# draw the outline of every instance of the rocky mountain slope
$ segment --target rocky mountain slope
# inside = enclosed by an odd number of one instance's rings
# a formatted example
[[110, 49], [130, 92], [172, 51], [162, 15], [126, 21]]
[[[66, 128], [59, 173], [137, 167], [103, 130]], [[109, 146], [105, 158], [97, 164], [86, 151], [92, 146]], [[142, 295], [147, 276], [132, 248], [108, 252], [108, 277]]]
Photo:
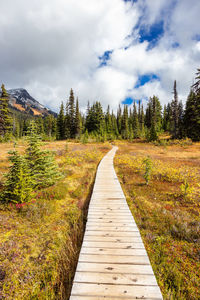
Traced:
[[21, 88], [17, 89], [11, 89], [7, 91], [10, 97], [9, 103], [11, 108], [12, 108], [18, 111], [29, 114], [35, 116], [45, 116], [51, 114], [55, 116], [56, 116], [56, 113], [55, 113], [41, 104], [30, 95], [25, 89]]

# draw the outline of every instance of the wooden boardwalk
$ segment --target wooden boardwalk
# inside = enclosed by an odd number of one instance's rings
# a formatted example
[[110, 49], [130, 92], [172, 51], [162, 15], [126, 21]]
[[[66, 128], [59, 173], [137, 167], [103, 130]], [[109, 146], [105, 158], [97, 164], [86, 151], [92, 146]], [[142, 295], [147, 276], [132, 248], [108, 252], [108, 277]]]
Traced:
[[163, 299], [151, 266], [138, 229], [127, 204], [125, 197], [115, 172], [113, 165], [113, 160], [117, 147], [114, 147], [102, 160], [99, 166], [89, 208], [87, 224], [73, 285], [70, 300], [96, 300], [105, 299], [109, 300], [118, 299]]

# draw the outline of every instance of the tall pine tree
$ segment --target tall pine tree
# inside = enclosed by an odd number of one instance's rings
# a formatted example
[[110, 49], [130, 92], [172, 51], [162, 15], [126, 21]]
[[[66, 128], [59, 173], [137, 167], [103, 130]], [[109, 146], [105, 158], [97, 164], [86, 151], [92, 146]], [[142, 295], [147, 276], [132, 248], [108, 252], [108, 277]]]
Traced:
[[173, 99], [171, 104], [172, 110], [172, 121], [173, 119], [172, 126], [171, 130], [172, 132], [172, 137], [176, 139], [178, 136], [178, 124], [179, 114], [179, 110], [178, 95], [176, 85], [176, 81], [175, 79], [174, 84], [173, 91], [174, 99]]
[[81, 117], [79, 109], [79, 105], [78, 98], [76, 99], [76, 103], [75, 118], [75, 136], [79, 138], [81, 133], [81, 126], [82, 128], [81, 121]]
[[[140, 134], [139, 121], [138, 119], [139, 115], [138, 115], [135, 101], [134, 100], [133, 113], [132, 125], [134, 138], [138, 138]], [[139, 105], [139, 109], [140, 111], [140, 107]]]
[[63, 102], [62, 102], [60, 107], [60, 111], [58, 115], [57, 122], [57, 139], [61, 140], [65, 139], [65, 121], [64, 106]]
[[71, 88], [70, 92], [69, 103], [69, 122], [70, 134], [70, 138], [75, 138], [76, 133], [75, 122], [75, 103], [73, 90]]
[[197, 102], [197, 97], [194, 91], [192, 90], [191, 90], [186, 102], [185, 112], [184, 117], [184, 124], [185, 130], [187, 137], [191, 138], [192, 140], [196, 141], [200, 140], [200, 131], [198, 127], [199, 127], [198, 120], [200, 117], [200, 112], [199, 110], [199, 115], [198, 117]]
[[3, 138], [4, 138], [10, 134], [12, 130], [12, 120], [8, 105], [9, 103], [9, 97], [4, 85], [3, 83], [1, 87], [0, 104], [0, 137]]
[[129, 133], [128, 118], [128, 106], [126, 105], [124, 105], [124, 107], [121, 123], [121, 135], [123, 139], [128, 139], [129, 137]]

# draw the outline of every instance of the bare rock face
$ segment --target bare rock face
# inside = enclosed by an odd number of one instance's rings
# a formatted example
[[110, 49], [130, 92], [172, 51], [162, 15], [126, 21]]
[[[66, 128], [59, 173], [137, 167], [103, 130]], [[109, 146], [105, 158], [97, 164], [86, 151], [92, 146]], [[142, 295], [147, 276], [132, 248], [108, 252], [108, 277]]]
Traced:
[[56, 113], [55, 113], [41, 104], [30, 95], [25, 89], [21, 88], [17, 89], [12, 89], [7, 91], [9, 95], [10, 98], [9, 103], [10, 107], [14, 109], [31, 115], [38, 116], [45, 116], [51, 114], [55, 116], [56, 116]]

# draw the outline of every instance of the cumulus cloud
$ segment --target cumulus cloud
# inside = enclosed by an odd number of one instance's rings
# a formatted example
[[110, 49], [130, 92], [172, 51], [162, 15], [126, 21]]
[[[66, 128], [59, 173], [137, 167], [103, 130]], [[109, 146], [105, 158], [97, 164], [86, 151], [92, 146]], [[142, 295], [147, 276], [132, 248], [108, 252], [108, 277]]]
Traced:
[[[196, 0], [169, 1], [159, 0], [152, 1], [140, 0], [135, 3], [131, 1], [113, 0], [84, 0], [80, 1], [68, 0], [37, 0], [33, 1], [17, 0], [0, 0], [0, 44], [1, 50], [0, 61], [1, 81], [5, 83], [7, 88], [24, 87], [39, 101], [52, 109], [57, 110], [62, 100], [67, 100], [71, 86], [79, 98], [80, 106], [84, 109], [88, 101], [100, 100], [105, 108], [108, 104], [115, 109], [127, 96], [137, 99], [145, 99], [155, 94], [159, 97], [162, 103], [166, 103], [170, 100], [174, 80], [177, 80], [180, 98], [185, 100], [200, 60], [200, 49], [198, 37], [200, 2]], [[150, 47], [152, 41], [140, 41], [140, 28], [144, 27], [148, 34], [151, 30], [152, 25], [161, 21], [163, 25], [163, 32], [156, 44]], [[152, 80], [139, 87], [135, 87], [138, 77], [147, 74], [156, 74], [159, 79]], [[112, 51], [102, 66], [99, 58], [103, 56], [106, 51]]]

